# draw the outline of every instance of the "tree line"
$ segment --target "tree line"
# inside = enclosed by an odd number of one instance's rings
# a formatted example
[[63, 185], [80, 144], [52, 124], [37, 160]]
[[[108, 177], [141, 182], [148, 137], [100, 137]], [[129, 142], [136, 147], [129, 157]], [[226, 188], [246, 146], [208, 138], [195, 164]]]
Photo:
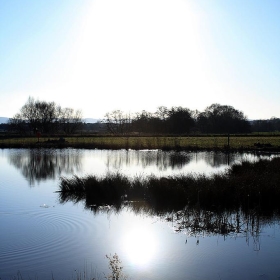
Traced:
[[174, 134], [207, 133], [220, 133], [225, 134], [232, 133], [247, 133], [251, 132], [251, 126], [246, 116], [240, 111], [228, 105], [213, 104], [207, 107], [203, 112], [193, 111], [187, 108], [179, 107], [172, 107], [169, 109], [164, 106], [159, 107], [155, 113], [152, 113], [145, 111], [131, 115], [118, 110], [113, 111], [106, 114], [103, 123], [106, 124], [108, 131], [113, 134], [123, 134], [136, 132], [139, 133]]
[[[228, 105], [221, 105], [216, 103], [209, 106], [203, 111], [192, 110], [180, 106], [168, 108], [164, 106], [157, 107], [156, 112], [152, 113], [144, 110], [133, 114], [127, 113], [120, 110], [116, 110], [106, 113], [103, 120], [98, 124], [103, 128], [101, 132], [107, 132], [115, 135], [132, 134], [164, 134], [177, 135], [200, 134], [228, 134], [258, 132], [265, 132], [280, 131], [280, 119], [276, 118], [272, 118], [269, 120], [259, 120], [249, 121], [244, 113]], [[59, 133], [71, 134], [87, 130], [87, 124], [83, 123], [82, 112], [71, 108], [63, 108], [54, 102], [50, 102], [42, 101], [29, 97], [27, 101], [22, 107], [19, 112], [9, 119], [7, 126], [10, 130], [15, 131], [21, 134], [26, 134], [32, 132], [39, 132], [44, 134]]]
[[54, 102], [49, 102], [36, 100], [30, 96], [25, 105], [22, 106], [19, 113], [10, 118], [8, 124], [10, 130], [15, 131], [21, 134], [31, 133], [31, 131], [38, 132], [46, 134], [55, 133], [61, 133], [61, 132], [69, 134], [74, 133], [82, 128], [82, 112], [79, 110], [75, 110], [71, 108], [63, 108], [59, 105]]
[[272, 118], [265, 120], [255, 120], [251, 121], [251, 128], [252, 132], [273, 132], [277, 131], [280, 132], [280, 119], [275, 117], [272, 117]]

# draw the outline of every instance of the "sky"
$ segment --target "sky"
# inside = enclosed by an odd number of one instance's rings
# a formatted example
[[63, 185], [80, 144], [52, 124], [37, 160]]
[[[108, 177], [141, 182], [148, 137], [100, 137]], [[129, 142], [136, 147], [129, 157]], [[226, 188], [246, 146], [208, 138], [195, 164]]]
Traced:
[[267, 119], [273, 117], [280, 117], [280, 0], [39, 0], [0, 0], [0, 117], [13, 117], [27, 101], [29, 97], [44, 101], [53, 101], [63, 107], [69, 107], [82, 111], [84, 117], [102, 119], [107, 112], [118, 110], [129, 113], [134, 113], [143, 111], [155, 112], [159, 106], [180, 106], [193, 110], [204, 111], [206, 107], [214, 103], [229, 105], [242, 112], [250, 119]]

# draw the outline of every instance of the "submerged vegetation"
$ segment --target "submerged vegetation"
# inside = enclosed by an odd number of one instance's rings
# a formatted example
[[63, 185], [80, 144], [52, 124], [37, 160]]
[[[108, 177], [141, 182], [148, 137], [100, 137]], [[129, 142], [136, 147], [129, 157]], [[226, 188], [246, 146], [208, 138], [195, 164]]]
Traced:
[[60, 185], [60, 201], [63, 203], [70, 200], [76, 202], [85, 200], [87, 207], [98, 207], [104, 205], [113, 205], [116, 209], [120, 209], [124, 204], [133, 201], [140, 201], [145, 204], [148, 204], [150, 209], [154, 212], [165, 212], [182, 209], [186, 207], [191, 208], [198, 207], [203, 210], [209, 210], [217, 212], [225, 211], [229, 211], [241, 209], [246, 212], [253, 209], [265, 214], [272, 214], [276, 211], [280, 210], [279, 204], [280, 194], [279, 181], [280, 183], [280, 158], [274, 158], [270, 160], [261, 160], [254, 163], [245, 161], [239, 164], [234, 165], [225, 172], [208, 177], [204, 175], [181, 175], [164, 177], [160, 178], [152, 175], [145, 177], [137, 176], [133, 178], [129, 178], [119, 173], [109, 174], [103, 177], [93, 176], [89, 176], [82, 178], [75, 176], [71, 178], [61, 178]]

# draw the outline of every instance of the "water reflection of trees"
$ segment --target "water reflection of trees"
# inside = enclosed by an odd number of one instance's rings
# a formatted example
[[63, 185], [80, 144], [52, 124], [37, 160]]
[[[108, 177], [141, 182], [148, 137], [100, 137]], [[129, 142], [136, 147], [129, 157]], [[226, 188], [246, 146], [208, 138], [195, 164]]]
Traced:
[[128, 168], [132, 166], [139, 166], [143, 168], [152, 167], [156, 166], [159, 171], [164, 171], [170, 168], [173, 170], [177, 169], [178, 170], [182, 169], [186, 165], [190, 162], [191, 157], [190, 153], [182, 152], [177, 152], [173, 151], [169, 152], [165, 152], [160, 150], [142, 150], [138, 151], [134, 150], [123, 150], [118, 152], [114, 151], [109, 151], [106, 163], [108, 169], [113, 168], [119, 170], [119, 169]]
[[49, 179], [54, 179], [61, 175], [62, 173], [71, 174], [81, 169], [81, 153], [73, 153], [73, 151], [65, 149], [65, 150], [34, 149], [29, 150], [21, 150], [14, 153], [9, 153], [9, 163], [13, 165], [20, 170], [23, 175], [28, 181], [30, 185], [34, 185], [35, 182], [40, 183], [38, 182], [42, 181]]
[[237, 238], [241, 237], [246, 238], [246, 242], [253, 244], [254, 250], [259, 251], [261, 247], [260, 238], [262, 232], [264, 228], [275, 224], [279, 224], [280, 220], [280, 215], [272, 212], [270, 214], [259, 212], [258, 209], [251, 209], [247, 211], [244, 211], [240, 209], [235, 211], [208, 211], [200, 209], [186, 208], [180, 211], [169, 213], [165, 216], [165, 220], [170, 223], [175, 232], [181, 232], [187, 235], [185, 237], [196, 237], [196, 238], [208, 236], [219, 235], [219, 236]]
[[113, 205], [101, 204], [103, 205], [92, 204], [91, 199], [82, 193], [60, 193], [60, 203], [63, 204], [70, 201], [77, 203], [83, 201], [86, 209], [92, 212], [96, 215], [100, 213], [117, 214], [123, 211], [131, 211], [137, 215], [155, 217], [159, 218], [159, 220], [167, 222], [176, 233], [184, 233], [187, 237], [196, 237], [199, 244], [199, 238], [201, 237], [218, 235], [218, 236], [238, 238], [240, 237], [245, 238], [247, 243], [252, 242], [255, 251], [260, 250], [260, 236], [263, 228], [272, 224], [279, 223], [280, 219], [279, 212], [275, 211], [263, 212], [256, 208], [247, 209], [245, 211], [241, 209], [231, 210], [226, 209], [210, 210], [203, 209], [198, 206], [192, 207], [187, 206], [179, 211], [176, 207], [173, 211], [169, 207], [154, 205], [145, 200], [127, 201], [124, 196], [121, 201]]
[[245, 160], [248, 161], [256, 161], [262, 159], [271, 158], [272, 155], [267, 153], [241, 153], [237, 152], [235, 153], [231, 153], [216, 151], [211, 152], [207, 151], [203, 152], [194, 152], [190, 153], [190, 161], [199, 162], [197, 161], [202, 161], [206, 163], [208, 165], [212, 167], [219, 167], [225, 165], [231, 166], [232, 165], [237, 162], [241, 162]]
[[223, 165], [231, 165], [240, 157], [236, 154], [231, 153], [215, 152], [195, 152], [197, 153], [192, 153], [192, 160], [197, 162], [198, 161], [202, 161], [206, 163], [208, 165], [212, 167], [219, 167]]
[[[227, 165], [230, 166], [236, 162], [245, 160], [252, 161], [262, 158], [262, 155], [252, 154], [233, 153], [215, 152], [211, 152], [207, 151], [203, 152], [168, 151], [154, 150], [123, 150], [119, 151], [108, 151], [106, 161], [106, 165], [109, 171], [112, 168], [119, 170], [126, 168], [129, 168], [133, 166], [139, 166], [144, 169], [150, 167], [156, 167], [158, 171], [165, 171], [169, 169], [174, 170], [181, 170], [185, 167], [192, 162], [205, 162], [209, 166], [214, 167], [218, 167]], [[265, 157], [269, 157], [269, 155], [265, 155]]]

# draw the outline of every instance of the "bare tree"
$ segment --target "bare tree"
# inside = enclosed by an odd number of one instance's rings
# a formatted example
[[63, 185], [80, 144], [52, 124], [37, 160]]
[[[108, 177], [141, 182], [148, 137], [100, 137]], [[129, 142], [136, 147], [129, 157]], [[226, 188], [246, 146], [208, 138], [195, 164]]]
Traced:
[[59, 127], [58, 124], [60, 124], [60, 126], [65, 125], [64, 128], [68, 133], [72, 133], [77, 130], [80, 126], [82, 122], [82, 115], [81, 111], [69, 108], [63, 109], [54, 102], [50, 102], [35, 100], [31, 97], [29, 97], [26, 103], [22, 107], [19, 113], [9, 120], [12, 127], [17, 127], [17, 130], [28, 130], [39, 131], [43, 133], [49, 133], [57, 131]]
[[131, 125], [131, 118], [130, 114], [126, 114], [123, 112], [119, 110], [115, 110], [111, 112], [105, 114], [105, 119], [104, 117], [103, 123], [105, 123], [109, 132], [113, 134], [124, 134], [130, 131]]
[[30, 128], [34, 130], [36, 129], [47, 133], [52, 132], [53, 128], [52, 124], [57, 120], [56, 110], [56, 106], [54, 102], [49, 102], [36, 100], [36, 102], [33, 97], [29, 97], [27, 102], [21, 109], [19, 114], [17, 114], [17, 118], [19, 118], [29, 124]]
[[168, 108], [164, 106], [159, 106], [161, 107], [158, 107], [156, 112], [155, 114], [159, 119], [164, 121], [167, 120], [168, 116], [169, 116], [169, 112]]
[[72, 108], [64, 108], [59, 107], [58, 110], [59, 121], [60, 125], [60, 129], [66, 133], [74, 133], [81, 129], [83, 124], [82, 119], [82, 113], [80, 110], [76, 110], [76, 111]]
[[155, 118], [154, 114], [151, 113], [144, 110], [141, 112], [136, 114], [135, 118], [133, 120], [133, 127], [134, 131], [145, 133], [146, 132], [151, 133], [155, 132], [155, 121], [154, 123]]

